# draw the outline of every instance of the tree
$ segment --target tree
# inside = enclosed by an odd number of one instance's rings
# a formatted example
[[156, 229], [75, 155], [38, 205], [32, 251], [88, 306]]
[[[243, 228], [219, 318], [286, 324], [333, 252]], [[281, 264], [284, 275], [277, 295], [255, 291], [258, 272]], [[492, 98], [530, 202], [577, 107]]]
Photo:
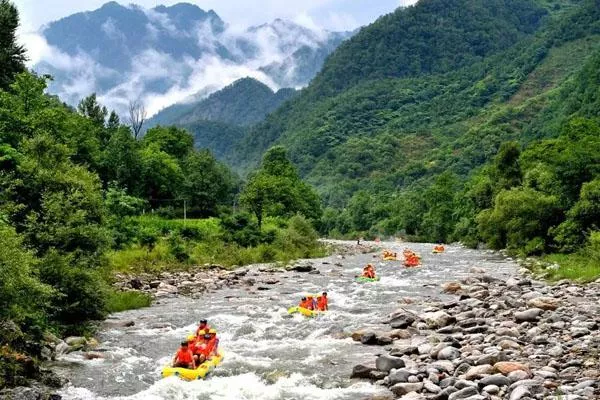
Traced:
[[0, 89], [7, 90], [14, 79], [15, 75], [25, 70], [26, 52], [23, 46], [17, 44], [16, 35], [16, 31], [19, 25], [19, 17], [17, 9], [12, 3], [7, 0], [0, 0]]
[[208, 150], [196, 152], [191, 152], [183, 162], [182, 168], [184, 175], [184, 180], [181, 195], [189, 201], [190, 206], [198, 208], [201, 215], [206, 216], [216, 215], [217, 211], [217, 206], [223, 204], [231, 204], [234, 187], [235, 187], [233, 177], [227, 168], [222, 164], [218, 162]]
[[98, 126], [104, 128], [106, 118], [108, 114], [106, 107], [101, 105], [97, 102], [96, 93], [93, 93], [80, 101], [77, 108], [79, 114], [91, 120]]
[[255, 215], [261, 228], [264, 215], [275, 216], [291, 216], [300, 213], [310, 219], [317, 220], [322, 214], [320, 200], [315, 190], [301, 180], [295, 168], [288, 158], [286, 149], [280, 146], [275, 146], [267, 151], [263, 158], [260, 168], [252, 174], [240, 197], [241, 203], [247, 206]]
[[139, 99], [134, 101], [130, 101], [128, 109], [129, 111], [129, 123], [132, 129], [135, 139], [137, 140], [141, 131], [147, 116], [145, 106]]
[[178, 191], [184, 179], [181, 168], [175, 158], [163, 151], [156, 144], [152, 144], [140, 150], [139, 154], [141, 165], [141, 185], [143, 193], [150, 202], [156, 204], [156, 200], [164, 200], [177, 198]]
[[194, 139], [186, 130], [174, 126], [166, 127], [158, 126], [148, 130], [144, 136], [143, 141], [144, 145], [148, 145], [153, 144], [157, 145], [159, 149], [179, 160], [183, 160], [193, 149]]

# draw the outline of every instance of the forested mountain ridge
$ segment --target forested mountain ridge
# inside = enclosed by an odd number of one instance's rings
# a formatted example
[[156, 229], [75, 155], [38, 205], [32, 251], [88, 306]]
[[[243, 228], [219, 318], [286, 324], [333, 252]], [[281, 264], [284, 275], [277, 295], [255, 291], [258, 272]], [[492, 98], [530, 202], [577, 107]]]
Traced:
[[185, 125], [204, 120], [225, 123], [240, 126], [249, 126], [262, 121], [266, 116], [277, 108], [285, 101], [291, 98], [297, 92], [293, 89], [281, 89], [275, 92], [266, 85], [252, 78], [243, 78], [199, 101], [172, 106], [165, 110], [160, 112], [148, 121], [148, 126], [161, 125]]
[[[464, 240], [472, 244], [482, 240], [495, 246], [522, 249], [528, 253], [565, 248], [566, 237], [581, 242], [595, 225], [583, 224], [577, 234], [558, 229], [577, 200], [582, 184], [597, 177], [598, 158], [584, 148], [600, 151], [594, 137], [598, 115], [598, 60], [600, 52], [600, 4], [596, 1], [510, 1], [486, 2], [426, 0], [378, 20], [341, 46], [331, 57], [311, 85], [252, 130], [228, 159], [242, 169], [255, 164], [263, 150], [275, 144], [286, 146], [303, 175], [318, 188], [328, 207], [322, 231], [345, 235], [369, 231], [374, 235], [404, 233], [425, 240]], [[485, 231], [490, 215], [496, 215], [493, 225], [498, 227], [509, 214], [494, 214], [494, 207], [505, 207], [503, 193], [513, 188], [523, 203], [511, 204], [513, 208], [536, 200], [541, 208], [554, 204], [551, 215], [528, 215], [528, 219], [543, 223], [523, 235], [509, 234], [510, 224], [493, 234]], [[544, 146], [562, 146], [569, 161], [563, 161], [568, 172], [559, 172], [551, 160], [541, 158], [538, 165], [519, 158], [532, 156], [528, 149], [561, 137], [568, 131], [577, 140], [549, 142]], [[384, 40], [396, 31], [417, 31], [421, 46], [400, 37], [392, 44]], [[507, 168], [518, 171], [512, 178], [500, 179], [503, 160], [503, 145], [508, 159], [524, 166]], [[405, 59], [418, 64], [414, 68], [393, 58], [394, 48], [411, 49]], [[441, 48], [435, 44], [442, 38], [452, 38], [460, 25], [459, 41]], [[445, 21], [434, 35], [429, 34], [426, 25], [437, 20]], [[472, 36], [487, 38], [478, 42], [484, 46], [484, 52], [472, 46]], [[554, 181], [561, 194], [549, 191], [548, 181]], [[361, 61], [362, 54], [372, 54], [373, 64]], [[569, 187], [567, 175], [581, 175]], [[394, 20], [408, 21], [406, 25], [394, 26]], [[487, 23], [478, 24], [483, 14]], [[574, 124], [573, 118], [585, 118]], [[350, 62], [354, 53], [358, 61]]]
[[276, 109], [282, 104], [296, 95], [297, 91], [291, 88], [281, 89], [275, 92], [263, 83], [251, 78], [243, 78], [204, 99], [183, 104], [176, 104], [160, 112], [148, 121], [147, 127], [152, 127], [156, 125], [175, 125], [186, 129], [194, 136], [196, 148], [209, 148], [218, 158], [222, 158], [244, 138], [250, 127], [262, 121], [270, 113]]

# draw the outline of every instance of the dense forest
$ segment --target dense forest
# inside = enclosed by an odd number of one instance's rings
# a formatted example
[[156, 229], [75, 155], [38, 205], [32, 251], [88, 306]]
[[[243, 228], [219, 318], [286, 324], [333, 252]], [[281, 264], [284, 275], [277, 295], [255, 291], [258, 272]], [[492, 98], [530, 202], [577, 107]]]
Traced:
[[[51, 333], [58, 335], [89, 334], [94, 330], [93, 321], [101, 320], [110, 312], [148, 305], [150, 299], [141, 294], [115, 291], [111, 285], [115, 272], [157, 271], [163, 268], [188, 268], [206, 263], [218, 263], [228, 266], [256, 262], [281, 261], [324, 254], [313, 226], [321, 215], [320, 199], [312, 189], [301, 181], [284, 148], [276, 148], [266, 154], [264, 163], [245, 188], [234, 173], [205, 149], [196, 150], [192, 134], [178, 127], [153, 127], [138, 141], [130, 127], [122, 124], [117, 114], [98, 103], [95, 93], [85, 97], [75, 109], [46, 93], [50, 76], [39, 76], [26, 70], [27, 50], [17, 44], [18, 13], [12, 2], [0, 0], [0, 387], [26, 384], [26, 378], [39, 378], [39, 368], [30, 360], [41, 357], [41, 343]], [[266, 197], [254, 195], [264, 186], [279, 188], [278, 192]], [[243, 207], [233, 207], [240, 196]]]
[[600, 5], [595, 1], [496, 1], [492, 2], [423, 0], [411, 7], [400, 9], [365, 28], [335, 51], [310, 86], [252, 130], [228, 159], [242, 169], [253, 165], [264, 149], [275, 144], [286, 146], [301, 172], [320, 191], [326, 207], [321, 232], [338, 237], [398, 235], [425, 241], [460, 241], [473, 246], [483, 243], [529, 255], [571, 251], [594, 245], [600, 216], [592, 205], [599, 167], [599, 135]]

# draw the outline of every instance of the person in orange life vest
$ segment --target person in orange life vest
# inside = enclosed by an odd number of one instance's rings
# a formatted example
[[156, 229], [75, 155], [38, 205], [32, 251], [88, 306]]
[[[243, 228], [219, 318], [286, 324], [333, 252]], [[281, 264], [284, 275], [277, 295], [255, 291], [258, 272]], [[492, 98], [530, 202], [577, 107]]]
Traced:
[[313, 309], [313, 302], [312, 298], [302, 297], [300, 304], [299, 302], [299, 307], [311, 310]]
[[312, 296], [308, 296], [307, 299], [307, 303], [308, 307], [306, 307], [310, 310], [315, 310], [316, 308], [316, 301]]
[[317, 309], [320, 311], [327, 311], [328, 309], [328, 305], [327, 292], [323, 292], [322, 295], [317, 298]]
[[217, 333], [215, 329], [210, 329], [208, 332], [208, 341], [207, 345], [210, 351], [210, 356], [218, 354], [218, 346], [219, 340], [216, 336]]
[[181, 346], [174, 358], [172, 363], [174, 368], [180, 368], [195, 369], [196, 365], [192, 351], [188, 346], [188, 341], [181, 342]]
[[363, 270], [363, 276], [367, 278], [371, 278], [371, 279], [375, 278], [375, 272], [374, 268], [372, 264], [368, 264]]
[[208, 331], [202, 330], [196, 338], [196, 340], [192, 349], [196, 363], [199, 365], [206, 361], [206, 356], [205, 354], [207, 346], [207, 341], [206, 337], [208, 336]]
[[210, 327], [208, 324], [206, 319], [202, 319], [201, 321], [200, 319], [199, 325], [196, 331], [196, 336], [200, 336], [200, 331], [207, 331], [211, 328]]

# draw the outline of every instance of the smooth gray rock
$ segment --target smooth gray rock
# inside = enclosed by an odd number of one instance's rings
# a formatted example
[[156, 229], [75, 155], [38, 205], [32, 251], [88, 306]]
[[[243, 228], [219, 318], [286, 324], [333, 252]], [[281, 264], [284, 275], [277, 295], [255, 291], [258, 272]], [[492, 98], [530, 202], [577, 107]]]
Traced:
[[388, 355], [382, 355], [376, 359], [376, 368], [381, 371], [385, 371], [388, 372], [392, 370], [392, 369], [396, 369], [405, 367], [405, 363], [403, 359], [396, 357]]
[[471, 396], [474, 396], [479, 394], [477, 388], [473, 387], [466, 387], [462, 389], [449, 395], [448, 400], [452, 400], [465, 399]]
[[418, 392], [422, 390], [423, 388], [423, 383], [399, 383], [394, 385], [389, 389], [393, 392], [393, 393], [400, 396], [405, 395], [411, 392]]
[[479, 382], [479, 385], [482, 386], [494, 385], [499, 387], [508, 386], [512, 383], [510, 379], [501, 374], [496, 374], [482, 378]]
[[455, 347], [447, 346], [440, 350], [437, 354], [437, 359], [442, 360], [454, 360], [460, 358], [461, 354], [461, 352], [457, 349]]
[[528, 387], [524, 385], [515, 388], [510, 394], [509, 400], [519, 400], [527, 396], [531, 396], [531, 392], [530, 392]]
[[527, 310], [519, 312], [514, 313], [514, 317], [517, 322], [533, 322], [538, 320], [540, 316], [543, 312], [543, 310], [538, 308], [532, 308]]

